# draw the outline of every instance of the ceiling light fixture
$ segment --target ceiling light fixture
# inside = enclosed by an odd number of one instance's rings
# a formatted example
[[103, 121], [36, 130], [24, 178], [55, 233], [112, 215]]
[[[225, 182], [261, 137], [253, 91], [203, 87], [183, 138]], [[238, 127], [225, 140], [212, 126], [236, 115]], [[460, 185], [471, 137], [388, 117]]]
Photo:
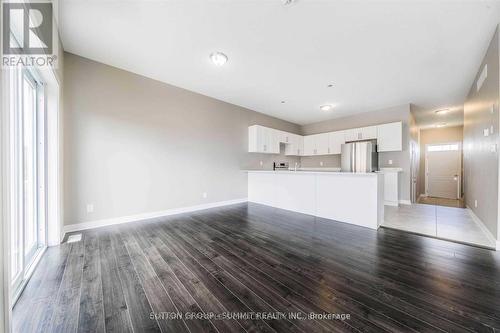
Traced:
[[327, 87], [329, 88], [333, 87], [333, 84], [328, 84]]
[[444, 127], [448, 124], [446, 123], [439, 123], [435, 125], [435, 127], [440, 128]]
[[436, 114], [439, 115], [443, 115], [449, 112], [449, 109], [443, 109], [435, 111]]
[[210, 54], [210, 58], [213, 63], [217, 66], [223, 66], [228, 60], [228, 58], [224, 53], [220, 52], [215, 52]]
[[320, 110], [325, 111], [329, 111], [333, 109], [333, 105], [329, 104], [323, 104], [325, 105], [321, 105], [320, 108], [319, 106]]
[[281, 101], [281, 104], [284, 104], [285, 102], [286, 101]]
[[282, 0], [282, 4], [285, 6], [286, 6], [290, 5], [296, 1], [297, 0]]

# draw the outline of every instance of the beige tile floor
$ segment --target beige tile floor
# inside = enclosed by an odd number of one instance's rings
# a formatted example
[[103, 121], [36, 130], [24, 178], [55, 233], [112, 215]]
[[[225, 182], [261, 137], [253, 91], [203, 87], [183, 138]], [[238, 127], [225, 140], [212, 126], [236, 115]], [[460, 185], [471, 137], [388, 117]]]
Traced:
[[425, 204], [437, 205], [441, 206], [454, 207], [461, 208], [465, 208], [464, 200], [462, 199], [449, 199], [445, 198], [429, 197], [421, 197], [418, 199], [418, 203]]
[[478, 245], [489, 247], [495, 247], [495, 244], [491, 242], [478, 225], [475, 223], [467, 209], [424, 204], [413, 204], [411, 205], [400, 205], [399, 207], [385, 206], [385, 220], [382, 226], [408, 231], [440, 238]]

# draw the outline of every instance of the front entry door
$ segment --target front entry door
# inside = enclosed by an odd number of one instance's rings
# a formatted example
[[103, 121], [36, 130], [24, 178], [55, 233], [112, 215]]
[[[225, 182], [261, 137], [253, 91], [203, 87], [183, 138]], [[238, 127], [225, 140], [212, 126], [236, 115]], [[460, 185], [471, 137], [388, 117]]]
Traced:
[[454, 199], [460, 198], [461, 160], [461, 144], [457, 142], [458, 143], [436, 144], [430, 144], [426, 146], [426, 191], [428, 196], [435, 197]]

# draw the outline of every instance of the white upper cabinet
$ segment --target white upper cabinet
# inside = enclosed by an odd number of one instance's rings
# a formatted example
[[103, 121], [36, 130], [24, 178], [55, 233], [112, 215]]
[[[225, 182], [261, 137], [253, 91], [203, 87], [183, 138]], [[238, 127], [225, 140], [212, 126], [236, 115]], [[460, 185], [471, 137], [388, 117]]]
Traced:
[[329, 154], [329, 133], [321, 133], [323, 134], [318, 134], [314, 135], [315, 149], [315, 155], [325, 155]]
[[341, 154], [341, 145], [346, 142], [377, 139], [378, 152], [397, 151], [402, 151], [402, 122], [396, 122], [375, 126], [371, 126], [340, 131], [303, 136], [258, 125], [249, 126], [249, 146], [248, 151], [261, 153], [276, 154], [280, 154], [280, 143], [285, 143], [285, 155], [294, 156], [310, 156], [336, 154]]
[[307, 156], [311, 156], [315, 155], [315, 151], [316, 149], [315, 144], [315, 140], [314, 135], [303, 136], [303, 155]]
[[257, 125], [249, 126], [249, 146], [248, 151], [253, 152], [275, 154], [279, 154], [279, 134], [276, 130]]
[[364, 127], [359, 130], [361, 130], [361, 134], [362, 140], [366, 140], [377, 139], [377, 126], [367, 126], [369, 127]]
[[402, 151], [402, 122], [396, 122], [392, 123], [384, 124], [377, 126], [377, 146], [378, 152], [398, 151]]
[[344, 131], [335, 131], [337, 132], [332, 132], [328, 133], [329, 137], [329, 143], [328, 154], [340, 154], [341, 152], [341, 145], [345, 143], [345, 135]]
[[303, 155], [307, 156], [324, 155], [329, 154], [329, 133], [323, 133], [319, 134], [304, 136], [304, 151]]
[[303, 153], [303, 137], [299, 135], [293, 134], [289, 134], [289, 140], [285, 146], [285, 155], [294, 156], [301, 156]]
[[280, 142], [288, 144], [288, 143], [292, 143], [292, 137], [297, 135], [294, 134], [282, 131], [278, 131], [280, 132], [279, 139]]
[[367, 127], [357, 128], [345, 130], [345, 140], [346, 142], [355, 141], [367, 140], [376, 139], [377, 137], [377, 126], [369, 126]]

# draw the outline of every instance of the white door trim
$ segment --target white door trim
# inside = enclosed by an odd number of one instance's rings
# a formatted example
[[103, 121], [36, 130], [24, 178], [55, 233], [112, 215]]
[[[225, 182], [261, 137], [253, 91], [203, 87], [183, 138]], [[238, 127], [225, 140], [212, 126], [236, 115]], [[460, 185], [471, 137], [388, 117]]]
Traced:
[[452, 142], [447, 142], [435, 143], [425, 144], [425, 167], [424, 171], [425, 177], [425, 196], [429, 196], [428, 187], [428, 146], [442, 145], [453, 144], [458, 144], [459, 149], [457, 150], [460, 152], [461, 156], [459, 159], [458, 166], [458, 170], [459, 170], [458, 174], [457, 191], [457, 198], [461, 198], [461, 193], [462, 171], [462, 142], [458, 141], [450, 141]]

